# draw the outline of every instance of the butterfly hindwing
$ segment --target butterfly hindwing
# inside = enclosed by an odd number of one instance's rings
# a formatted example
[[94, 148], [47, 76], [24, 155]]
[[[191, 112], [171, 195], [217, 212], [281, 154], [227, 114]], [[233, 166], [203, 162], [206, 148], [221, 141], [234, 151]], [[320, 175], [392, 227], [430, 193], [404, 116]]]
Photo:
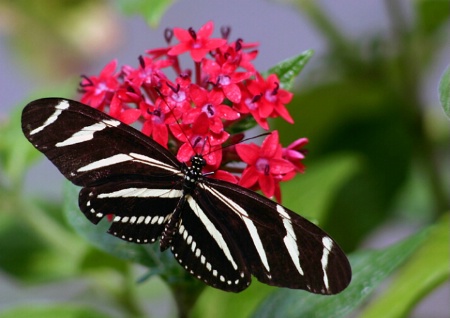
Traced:
[[161, 234], [167, 221], [171, 215], [182, 195], [180, 184], [166, 182], [170, 180], [155, 182], [147, 182], [140, 180], [123, 180], [116, 182], [110, 182], [95, 186], [83, 188], [80, 192], [79, 199], [79, 204], [80, 208], [85, 215], [92, 223], [96, 224], [105, 216], [110, 215], [111, 226], [107, 232], [126, 241], [143, 244], [148, 243], [153, 243]]

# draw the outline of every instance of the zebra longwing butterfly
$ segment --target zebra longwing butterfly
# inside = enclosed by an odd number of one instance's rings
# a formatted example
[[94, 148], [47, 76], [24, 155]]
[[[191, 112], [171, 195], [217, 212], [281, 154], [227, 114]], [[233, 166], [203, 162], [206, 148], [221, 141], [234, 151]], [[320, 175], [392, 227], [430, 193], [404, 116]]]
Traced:
[[34, 101], [25, 106], [22, 116], [22, 128], [25, 135], [36, 148], [47, 156], [66, 178], [82, 188], [79, 194], [79, 208], [94, 225], [107, 215], [113, 215], [109, 233], [124, 240], [140, 244], [153, 243], [160, 237], [161, 251], [170, 248], [177, 261], [190, 273], [210, 286], [227, 291], [238, 292], [248, 287], [253, 275], [260, 281], [269, 285], [305, 290], [320, 294], [335, 294], [345, 289], [351, 279], [351, 269], [347, 258], [341, 249], [324, 231], [300, 216], [277, 203], [243, 187], [203, 175], [201, 171], [206, 162], [201, 155], [194, 156], [189, 165], [178, 161], [174, 155], [154, 141], [133, 128], [95, 109], [75, 101], [57, 98], [47, 98]]

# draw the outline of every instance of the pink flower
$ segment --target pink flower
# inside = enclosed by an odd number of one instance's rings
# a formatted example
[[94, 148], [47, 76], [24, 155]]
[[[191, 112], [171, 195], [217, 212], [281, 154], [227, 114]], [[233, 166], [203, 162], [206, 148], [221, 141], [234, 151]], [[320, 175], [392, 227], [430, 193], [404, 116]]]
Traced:
[[246, 86], [246, 91], [241, 90], [243, 94], [241, 102], [236, 104], [236, 109], [242, 113], [251, 113], [257, 122], [265, 129], [269, 128], [267, 121], [267, 118], [280, 116], [290, 123], [294, 122], [284, 105], [291, 101], [293, 94], [280, 88], [277, 76], [274, 74], [269, 75], [266, 81], [258, 72], [256, 75], [256, 80], [251, 80]]
[[258, 107], [258, 102], [261, 98], [261, 95], [257, 95], [255, 96], [248, 90], [247, 86], [242, 85], [241, 91], [242, 97], [240, 103], [234, 104], [236, 110], [242, 114], [251, 114], [255, 120], [263, 129], [268, 130], [269, 128], [267, 117], [261, 117]]
[[232, 44], [223, 46], [218, 49], [214, 56], [216, 62], [221, 65], [227, 63], [240, 67], [249, 71], [253, 73], [255, 70], [255, 66], [250, 62], [255, 59], [258, 53], [257, 49], [249, 52], [243, 50], [246, 49], [258, 47], [258, 43], [244, 43], [240, 38]]
[[[135, 67], [126, 65], [117, 71], [117, 61], [113, 60], [105, 66], [98, 76], [84, 76], [81, 84], [82, 102], [106, 112], [116, 119], [140, 129], [143, 133], [174, 153], [181, 162], [189, 163], [194, 153], [203, 155], [207, 163], [203, 170], [212, 177], [235, 183], [254, 190], [261, 190], [267, 196], [281, 200], [279, 182], [287, 180], [304, 171], [302, 147], [307, 143], [307, 139], [301, 138], [284, 149], [279, 142], [278, 132], [274, 132], [265, 139], [261, 147], [254, 144], [238, 144], [244, 137], [245, 131], [258, 124], [265, 129], [269, 129], [268, 118], [281, 117], [292, 124], [292, 119], [285, 106], [292, 100], [292, 93], [281, 88], [278, 78], [274, 73], [265, 78], [254, 68], [253, 61], [258, 54], [258, 43], [247, 43], [240, 39], [228, 43], [231, 28], [221, 28], [222, 38], [212, 38], [214, 24], [210, 20], [196, 32], [192, 29], [167, 29], [165, 33], [166, 47], [146, 51], [147, 55], [139, 57], [139, 65]], [[193, 61], [194, 68], [185, 68], [179, 56], [188, 51]], [[247, 164], [246, 168], [230, 164], [243, 161]], [[171, 44], [175, 38], [179, 44]], [[166, 74], [176, 75], [172, 79]]]
[[135, 69], [129, 66], [123, 66], [123, 72], [125, 75], [126, 82], [130, 84], [136, 91], [140, 90], [141, 86], [151, 87], [152, 86], [159, 86], [161, 82], [166, 80], [166, 77], [162, 70], [172, 64], [169, 60], [163, 60], [155, 61], [149, 57], [139, 57], [140, 67]]
[[224, 100], [223, 93], [217, 90], [213, 90], [209, 91], [196, 85], [192, 84], [190, 88], [190, 97], [196, 107], [189, 110], [183, 117], [183, 123], [190, 124], [197, 120], [200, 114], [206, 114], [210, 130], [215, 133], [220, 133], [223, 129], [222, 119], [229, 121], [239, 119], [239, 114], [229, 106], [222, 104]]
[[296, 172], [300, 173], [304, 173], [305, 167], [302, 161], [305, 157], [305, 152], [307, 151], [300, 149], [307, 145], [309, 141], [307, 138], [300, 138], [295, 141], [285, 148], [282, 149], [282, 157], [287, 160], [294, 164]]
[[163, 96], [164, 100], [170, 110], [179, 110], [180, 114], [176, 116], [181, 119], [181, 115], [191, 109], [191, 102], [188, 90], [191, 84], [190, 79], [186, 79], [181, 77], [177, 77], [175, 84], [168, 81], [164, 82], [161, 88], [161, 93]]
[[98, 76], [84, 77], [80, 84], [83, 94], [81, 98], [81, 102], [89, 105], [94, 108], [99, 108], [97, 109], [103, 110], [106, 104], [109, 104], [114, 93], [120, 86], [118, 79], [118, 75], [115, 71], [117, 66], [117, 60], [113, 60], [105, 66]]
[[228, 139], [229, 134], [222, 130], [218, 133], [213, 132], [210, 128], [209, 121], [207, 115], [202, 112], [197, 118], [192, 125], [185, 125], [187, 124], [180, 125], [175, 123], [170, 126], [171, 131], [176, 138], [185, 143], [178, 149], [177, 158], [182, 162], [189, 162], [191, 157], [196, 154], [202, 154], [210, 168], [213, 167], [215, 171], [220, 165], [222, 158], [222, 152], [221, 145]]
[[213, 21], [209, 21], [204, 25], [196, 32], [191, 28], [187, 30], [179, 28], [174, 28], [174, 36], [181, 42], [174, 46], [169, 50], [168, 55], [179, 55], [187, 51], [189, 51], [192, 58], [195, 62], [200, 62], [205, 56], [208, 52], [217, 48], [225, 44], [227, 40], [223, 39], [211, 39], [209, 38], [212, 34], [214, 27]]
[[142, 116], [145, 120], [142, 129], [142, 131], [145, 135], [150, 136], [158, 143], [166, 148], [168, 143], [169, 137], [167, 122], [168, 117], [167, 112], [169, 111], [162, 100], [158, 99], [156, 105], [152, 105], [145, 102], [141, 102], [139, 106]]
[[214, 61], [210, 60], [204, 60], [202, 65], [204, 73], [208, 76], [208, 81], [212, 83], [217, 87], [221, 89], [227, 99], [234, 103], [239, 103], [241, 99], [241, 92], [239, 87], [237, 84], [249, 78], [253, 74], [250, 72], [237, 72], [236, 70], [237, 66], [229, 63], [225, 63], [221, 65]]
[[268, 197], [275, 196], [278, 201], [281, 201], [281, 193], [279, 187], [279, 183], [283, 176], [295, 170], [295, 166], [290, 162], [282, 158], [282, 149], [279, 140], [278, 132], [274, 131], [265, 139], [260, 147], [255, 144], [240, 144], [236, 145], [236, 151], [239, 156], [247, 165], [239, 182], [240, 185], [247, 188], [260, 188], [263, 193]]

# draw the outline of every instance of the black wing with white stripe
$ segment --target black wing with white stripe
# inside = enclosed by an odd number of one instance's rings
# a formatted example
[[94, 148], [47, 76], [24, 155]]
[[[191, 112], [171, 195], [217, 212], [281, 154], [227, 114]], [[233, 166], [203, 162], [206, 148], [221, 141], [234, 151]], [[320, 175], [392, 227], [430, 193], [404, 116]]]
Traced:
[[350, 282], [351, 270], [347, 258], [337, 244], [324, 232], [308, 221], [278, 204], [247, 189], [222, 181], [208, 178], [200, 173], [205, 163], [201, 156], [194, 156], [190, 168], [177, 160], [169, 151], [136, 130], [92, 108], [74, 101], [55, 98], [32, 101], [24, 110], [22, 116], [22, 127], [25, 135], [36, 148], [45, 154], [70, 181], [83, 187], [79, 197], [79, 206], [88, 219], [95, 224], [107, 215], [112, 215], [110, 233], [124, 240], [142, 244], [155, 242], [159, 237], [162, 250], [170, 247], [176, 259], [190, 273], [210, 285], [223, 290], [237, 292], [246, 288], [251, 283], [251, 275], [269, 285], [302, 289], [321, 294], [334, 294], [343, 290]]
[[241, 242], [231, 235], [234, 231], [230, 229], [231, 224], [226, 220], [219, 222], [218, 217], [210, 212], [203, 209], [192, 196], [189, 196], [183, 210], [181, 217], [181, 221], [176, 234], [173, 239], [171, 249], [176, 259], [186, 270], [199, 279], [216, 288], [228, 291], [238, 292], [248, 287], [251, 280], [251, 273], [246, 268], [246, 259], [240, 250]]
[[152, 243], [160, 236], [168, 219], [175, 208], [183, 192], [172, 185], [179, 185], [179, 182], [167, 185], [166, 181], [159, 180], [154, 182], [138, 180], [122, 180], [120, 181], [113, 181], [99, 185], [85, 187], [80, 191], [79, 200], [79, 205], [84, 214], [92, 223], [96, 224], [106, 215], [115, 215], [112, 219], [112, 224], [108, 231], [111, 234], [127, 241], [141, 244]]
[[34, 146], [48, 157], [64, 176], [76, 185], [83, 186], [101, 183], [105, 180], [117, 179], [122, 180], [123, 176], [142, 178], [163, 178], [177, 174], [182, 180], [181, 165], [170, 152], [135, 129], [95, 109], [74, 101], [54, 98], [47, 98], [35, 101], [27, 105], [22, 114], [22, 128], [25, 135]]
[[[271, 285], [299, 289], [305, 289], [313, 293], [328, 294], [336, 294], [347, 286], [351, 278], [350, 266], [345, 255], [338, 245], [323, 231], [312, 223], [286, 208], [248, 189], [219, 180], [207, 178], [199, 187], [202, 191], [196, 191], [196, 200], [201, 208], [212, 218], [219, 216], [216, 222], [224, 222], [229, 225], [222, 231], [229, 231], [227, 235], [239, 243], [239, 251], [245, 259], [245, 266], [240, 270], [249, 272], [262, 282]], [[245, 194], [246, 200], [239, 199]]]

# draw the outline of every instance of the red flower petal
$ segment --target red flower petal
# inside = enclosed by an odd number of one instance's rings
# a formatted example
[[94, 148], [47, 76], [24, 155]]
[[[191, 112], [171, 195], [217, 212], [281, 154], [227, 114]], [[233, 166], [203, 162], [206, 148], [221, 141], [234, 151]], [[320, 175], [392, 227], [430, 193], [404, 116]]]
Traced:
[[155, 141], [167, 149], [168, 137], [168, 130], [166, 125], [155, 125], [154, 127], [152, 136]]
[[188, 30], [181, 28], [173, 28], [174, 35], [181, 43], [189, 42], [192, 38]]
[[249, 166], [243, 171], [241, 179], [239, 181], [239, 185], [240, 185], [246, 188], [250, 188], [257, 183], [259, 175], [254, 166]]
[[246, 163], [250, 165], [254, 165], [259, 157], [259, 148], [257, 145], [253, 144], [239, 144], [235, 146], [236, 151], [240, 158]]
[[235, 103], [239, 103], [241, 99], [241, 91], [238, 86], [238, 85], [232, 83], [232, 84], [224, 86], [223, 85], [223, 90], [225, 95], [231, 102]]
[[131, 124], [138, 120], [141, 114], [141, 111], [137, 109], [127, 109], [122, 112], [120, 118], [121, 121], [126, 124]]
[[295, 166], [290, 162], [286, 160], [282, 159], [271, 159], [270, 162], [270, 173], [273, 174], [277, 175], [289, 173], [295, 169]]
[[259, 174], [259, 176], [258, 181], [261, 188], [261, 190], [266, 196], [270, 198], [273, 197], [275, 190], [275, 182], [272, 176], [263, 174]]
[[177, 158], [180, 162], [189, 162], [191, 157], [194, 155], [194, 151], [193, 151], [191, 146], [189, 143], [185, 143], [178, 149]]
[[196, 62], [200, 62], [204, 57], [210, 50], [208, 49], [194, 49], [190, 51], [191, 58]]
[[211, 36], [213, 32], [214, 28], [214, 24], [212, 21], [208, 21], [202, 26], [200, 28], [197, 33], [197, 37], [202, 38], [207, 38]]
[[115, 71], [117, 67], [117, 59], [114, 59], [108, 63], [103, 69], [100, 73], [100, 77], [107, 77], [112, 76]]
[[[278, 104], [275, 110], [276, 114], [277, 113], [284, 119], [288, 122], [292, 124], [295, 122], [289, 113], [286, 108], [283, 104]], [[275, 115], [274, 117], [276, 117]]]
[[260, 157], [267, 158], [273, 158], [280, 147], [279, 142], [279, 138], [278, 131], [273, 131], [263, 142], [261, 146], [260, 155]]
[[278, 183], [275, 183], [274, 195], [276, 200], [277, 200], [277, 202], [281, 203], [282, 199], [280, 187]]
[[226, 120], [235, 120], [239, 118], [240, 116], [241, 115], [230, 107], [225, 105], [220, 105], [216, 107], [216, 110], [218, 114], [218, 118], [219, 117]]
[[223, 180], [231, 183], [236, 184], [238, 183], [238, 179], [234, 175], [227, 171], [223, 170], [216, 170], [212, 176], [217, 179]]

